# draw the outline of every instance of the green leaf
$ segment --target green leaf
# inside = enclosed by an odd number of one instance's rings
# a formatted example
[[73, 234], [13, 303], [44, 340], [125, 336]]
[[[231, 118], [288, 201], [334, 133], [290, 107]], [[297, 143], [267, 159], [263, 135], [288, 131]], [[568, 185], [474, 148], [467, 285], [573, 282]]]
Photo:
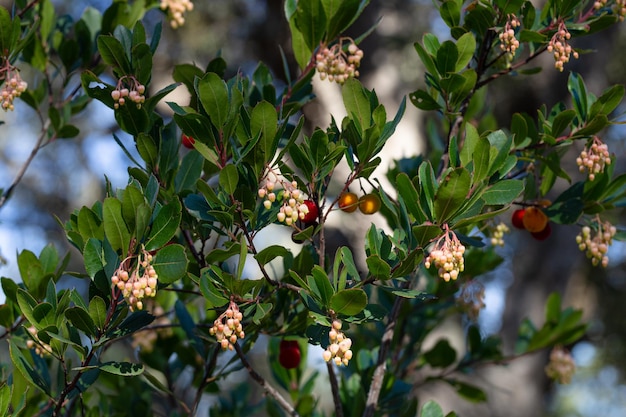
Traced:
[[485, 191], [481, 197], [484, 201], [486, 205], [506, 205], [511, 203], [523, 191], [524, 183], [522, 180], [509, 179], [499, 181]]
[[0, 386], [0, 417], [6, 417], [9, 410], [10, 403], [11, 397], [11, 389], [7, 383], [3, 383]]
[[364, 88], [358, 80], [354, 78], [350, 78], [344, 83], [342, 90], [342, 94], [345, 107], [348, 114], [353, 120], [357, 121], [360, 128], [360, 133], [363, 134], [371, 125], [372, 112], [370, 106], [369, 96]]
[[9, 55], [12, 51], [14, 43], [13, 34], [13, 30], [14, 28], [10, 13], [4, 6], [0, 6], [0, 55]]
[[291, 255], [291, 251], [281, 245], [271, 245], [258, 252], [254, 257], [260, 265], [265, 265], [273, 260], [277, 257], [281, 257], [285, 258]]
[[370, 275], [375, 278], [379, 280], [389, 280], [391, 273], [391, 268], [380, 256], [375, 254], [376, 255], [371, 255], [366, 258], [366, 262], [368, 269]]
[[414, 45], [419, 57], [423, 64], [427, 72], [428, 73], [434, 76], [438, 73], [437, 67], [435, 65], [433, 58], [420, 43], [416, 42]]
[[476, 41], [473, 34], [469, 32], [463, 35], [458, 39], [456, 44], [458, 52], [458, 56], [455, 68], [456, 72], [462, 71], [470, 62], [476, 49]]
[[551, 135], [554, 137], [558, 137], [565, 129], [569, 127], [570, 123], [573, 121], [576, 116], [576, 112], [571, 109], [559, 113], [554, 119], [552, 123]]
[[449, 73], [455, 72], [456, 64], [458, 60], [458, 53], [457, 46], [451, 41], [445, 41], [437, 51], [436, 60], [436, 65], [440, 75], [445, 76]]
[[342, 33], [359, 14], [359, 7], [361, 3], [361, 0], [321, 0], [327, 18], [326, 39], [333, 39]]
[[410, 214], [418, 221], [424, 221], [426, 216], [419, 205], [419, 196], [417, 190], [409, 177], [406, 173], [399, 173], [396, 178], [396, 184], [398, 192], [398, 198], [402, 200], [406, 206]]
[[131, 74], [132, 72], [131, 66], [126, 52], [121, 42], [113, 36], [109, 35], [100, 35], [97, 40], [98, 49], [102, 59], [107, 65], [109, 65], [115, 69], [119, 69], [124, 74]]
[[239, 174], [236, 166], [232, 164], [227, 164], [229, 165], [224, 166], [219, 175], [219, 184], [223, 188], [225, 192], [232, 195], [235, 191], [237, 187], [239, 180]]
[[439, 226], [426, 224], [423, 224], [412, 227], [412, 232], [416, 239], [419, 247], [424, 248], [433, 240], [438, 237], [442, 235], [442, 231]]
[[173, 199], [170, 203], [162, 207], [158, 212], [152, 224], [149, 235], [145, 244], [145, 250], [155, 250], [167, 244], [174, 236], [180, 225], [182, 215], [181, 206], [178, 199]]
[[65, 312], [65, 316], [74, 327], [84, 332], [87, 336], [91, 337], [95, 337], [97, 332], [96, 326], [93, 320], [87, 311], [81, 307], [76, 306], [68, 308]]
[[443, 179], [438, 189], [435, 197], [434, 206], [435, 218], [439, 224], [445, 223], [454, 216], [457, 210], [461, 207], [468, 197], [470, 189], [471, 182], [469, 173], [466, 169], [461, 167], [450, 171]]
[[37, 306], [37, 302], [30, 293], [18, 287], [16, 294], [17, 302], [20, 308], [22, 315], [33, 325], [37, 327], [38, 323], [33, 314], [33, 309]]
[[104, 199], [103, 208], [103, 218], [105, 235], [114, 250], [119, 251], [123, 254], [127, 254], [130, 241], [131, 235], [123, 219], [122, 212], [122, 203], [117, 199], [113, 197], [108, 197]]
[[368, 300], [366, 293], [361, 289], [353, 288], [351, 289], [344, 289], [332, 295], [330, 302], [330, 308], [334, 310], [336, 313], [348, 316], [355, 316], [366, 308]]
[[329, 279], [323, 269], [316, 265], [311, 272], [312, 275], [307, 277], [308, 287], [311, 288], [312, 293], [315, 294], [322, 306], [328, 307], [332, 296], [334, 292]]
[[100, 240], [104, 240], [104, 231], [101, 219], [97, 216], [95, 212], [87, 207], [82, 207], [79, 212], [77, 221], [78, 225], [79, 232], [84, 240], [87, 240], [91, 238], [95, 238]]
[[441, 408], [435, 401], [431, 400], [427, 402], [422, 406], [420, 417], [445, 417]]
[[274, 137], [277, 130], [278, 117], [275, 107], [265, 100], [256, 105], [252, 111], [250, 123], [250, 127], [253, 138], [260, 134], [261, 136], [261, 141], [264, 145], [262, 149], [265, 151], [266, 158], [270, 158], [274, 154], [275, 150], [273, 147]]
[[158, 275], [158, 282], [165, 284], [169, 284], [181, 278], [186, 274], [188, 261], [184, 247], [178, 244], [171, 244], [173, 245], [168, 245], [159, 250], [155, 256], [152, 264]]
[[[473, 154], [476, 146], [480, 138], [477, 130], [475, 126], [470, 123], [465, 123], [465, 138], [462, 149], [459, 154], [460, 161], [462, 166], [467, 166], [473, 159]], [[475, 172], [473, 181], [476, 182], [477, 181], [475, 177]]]
[[144, 370], [143, 364], [134, 363], [126, 362], [115, 362], [111, 361], [97, 365], [100, 370], [114, 375], [130, 377], [131, 376], [136, 376], [142, 374]]
[[600, 114], [609, 115], [620, 103], [625, 93], [625, 87], [622, 85], [614, 85], [603, 92], [599, 98], [590, 106], [589, 117], [591, 119]]
[[32, 292], [35, 297], [39, 298], [43, 296], [45, 288], [44, 283], [44, 279], [45, 275], [40, 261], [34, 253], [28, 250], [24, 250], [18, 255], [17, 260], [18, 266], [22, 280], [27, 289]]
[[14, 366], [30, 385], [32, 385], [50, 397], [50, 386], [46, 381], [33, 367], [23, 354], [17, 345], [14, 338], [9, 338], [9, 351], [12, 362]]
[[460, 6], [458, 1], [452, 0], [446, 0], [441, 6], [439, 10], [441, 16], [444, 21], [448, 27], [452, 28], [458, 26], [460, 22]]
[[432, 97], [429, 93], [423, 90], [419, 89], [410, 94], [409, 98], [414, 106], [422, 110], [428, 111], [433, 110], [440, 110], [442, 107], [437, 101], [436, 99]]
[[89, 307], [89, 314], [95, 324], [100, 332], [104, 331], [104, 326], [106, 322], [107, 312], [106, 304], [104, 300], [99, 296], [95, 296], [90, 300]]
[[418, 169], [418, 173], [419, 183], [421, 189], [420, 195], [423, 196], [423, 200], [428, 206], [428, 211], [427, 215], [432, 215], [434, 211], [434, 203], [435, 195], [437, 191], [437, 185], [436, 180], [432, 166], [429, 161], [424, 161]]
[[227, 87], [224, 81], [215, 73], [207, 73], [204, 78], [199, 79], [196, 89], [199, 99], [204, 109], [209, 116], [213, 125], [219, 129], [223, 126], [226, 121], [228, 114], [228, 108], [229, 96]]
[[296, 11], [294, 15], [295, 23], [296, 26], [301, 33], [305, 43], [310, 50], [314, 50], [318, 46], [324, 35], [326, 27], [326, 17], [324, 9], [320, 0], [310, 0], [306, 1], [298, 1]]
[[588, 102], [588, 94], [583, 80], [581, 76], [575, 72], [571, 72], [568, 81], [567, 85], [573, 100], [574, 108], [579, 117], [581, 121], [587, 120]]

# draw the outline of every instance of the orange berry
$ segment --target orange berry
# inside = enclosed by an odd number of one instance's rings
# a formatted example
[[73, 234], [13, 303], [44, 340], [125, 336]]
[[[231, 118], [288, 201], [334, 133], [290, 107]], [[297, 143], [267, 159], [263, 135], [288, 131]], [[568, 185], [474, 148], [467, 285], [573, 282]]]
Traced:
[[364, 214], [370, 215], [376, 213], [380, 209], [381, 205], [381, 199], [375, 194], [367, 194], [359, 199], [359, 204], [358, 206], [361, 212]]
[[525, 229], [532, 233], [540, 232], [543, 231], [548, 223], [548, 218], [544, 212], [538, 207], [531, 206], [526, 208], [523, 218], [523, 224]]
[[345, 192], [340, 195], [338, 202], [338, 205], [341, 210], [345, 212], [352, 213], [357, 209], [359, 201], [357, 195], [351, 192]]

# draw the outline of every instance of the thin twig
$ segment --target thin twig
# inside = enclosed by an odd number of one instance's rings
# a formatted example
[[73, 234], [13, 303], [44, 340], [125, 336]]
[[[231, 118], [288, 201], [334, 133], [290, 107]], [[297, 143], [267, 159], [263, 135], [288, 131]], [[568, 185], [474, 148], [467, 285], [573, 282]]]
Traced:
[[47, 121], [45, 126], [42, 129], [37, 142], [31, 152], [29, 156], [17, 174], [16, 177], [12, 183], [0, 197], [0, 210], [10, 197], [16, 187], [22, 179], [26, 172], [29, 166], [41, 148], [45, 138], [48, 132], [48, 127], [49, 121]]
[[366, 403], [366, 407], [364, 412], [363, 417], [373, 417], [377, 406], [386, 370], [387, 356], [389, 350], [392, 342], [397, 321], [402, 305], [405, 300], [403, 297], [397, 297], [391, 312], [389, 318], [380, 346], [376, 368], [373, 375]]
[[237, 354], [245, 368], [247, 369], [251, 377], [263, 388], [265, 392], [277, 402], [281, 407], [284, 410], [291, 416], [295, 417], [299, 417], [298, 413], [290, 403], [273, 387], [259, 374], [255, 371], [247, 360], [239, 344], [235, 343], [234, 346]]
[[344, 417], [343, 410], [339, 390], [337, 379], [335, 374], [333, 366], [332, 361], [326, 362], [328, 371], [331, 389], [335, 410], [335, 417]]

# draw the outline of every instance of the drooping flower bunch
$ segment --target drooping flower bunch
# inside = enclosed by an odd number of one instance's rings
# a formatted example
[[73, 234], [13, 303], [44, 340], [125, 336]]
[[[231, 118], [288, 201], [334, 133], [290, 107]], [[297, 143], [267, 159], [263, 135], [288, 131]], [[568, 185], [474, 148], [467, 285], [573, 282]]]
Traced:
[[[615, 0], [613, 4], [612, 3], [612, 8], [613, 12], [617, 15], [620, 21], [624, 21], [626, 14], [626, 0]], [[594, 9], [599, 10], [606, 6], [607, 6], [608, 0], [596, 0], [594, 3]]]
[[[341, 38], [338, 42], [330, 47], [323, 45], [315, 56], [316, 60], [316, 68], [322, 81], [326, 79], [342, 84], [350, 78], [358, 77], [359, 73], [358, 69], [363, 56], [363, 52], [351, 38]], [[344, 51], [344, 41], [350, 42], [348, 46]]]
[[176, 29], [184, 25], [185, 21], [184, 14], [187, 11], [192, 11], [194, 6], [191, 0], [161, 0], [160, 5], [161, 10], [167, 10], [168, 16], [170, 20], [170, 24], [173, 29]]
[[560, 21], [559, 24], [558, 29], [551, 39], [546, 49], [553, 54], [555, 61], [555, 68], [562, 72], [564, 68], [564, 64], [568, 62], [572, 56], [576, 59], [580, 56], [569, 44], [568, 40], [572, 37], [564, 22]]
[[52, 354], [52, 349], [50, 345], [41, 341], [37, 335], [38, 332], [34, 326], [28, 326], [27, 330], [31, 338], [25, 342], [28, 349], [32, 349], [34, 348], [37, 355], [41, 357]]
[[520, 27], [521, 24], [518, 18], [513, 14], [509, 14], [503, 30], [499, 35], [500, 43], [500, 49], [504, 52], [515, 54], [516, 50], [520, 47], [520, 42], [516, 39], [515, 32], [516, 28]]
[[143, 299], [147, 297], [151, 298], [156, 296], [158, 279], [156, 271], [151, 263], [153, 259], [152, 255], [143, 249], [142, 249], [134, 268], [128, 268], [128, 258], [121, 262], [111, 279], [112, 285], [122, 291], [123, 296], [127, 301], [130, 307], [131, 311], [143, 309]]
[[476, 321], [480, 312], [485, 306], [484, 300], [485, 296], [485, 289], [484, 284], [474, 279], [464, 283], [455, 297], [457, 306], [464, 312], [465, 312], [470, 320]]
[[606, 268], [608, 266], [609, 258], [607, 254], [610, 246], [617, 231], [616, 227], [607, 221], [603, 222], [597, 216], [592, 227], [588, 226], [582, 227], [580, 234], [576, 236], [576, 241], [581, 251], [584, 251], [594, 266], [601, 265]]
[[264, 199], [263, 204], [266, 209], [270, 209], [273, 203], [278, 200], [282, 202], [277, 218], [279, 222], [284, 223], [289, 226], [293, 225], [298, 219], [303, 219], [309, 211], [309, 207], [304, 203], [306, 199], [305, 193], [300, 190], [296, 181], [289, 181], [283, 175], [276, 172], [270, 166], [267, 170], [261, 181], [260, 187], [258, 191], [258, 196], [262, 199]]
[[329, 334], [329, 344], [323, 353], [323, 357], [326, 362], [333, 360], [337, 366], [343, 365], [348, 366], [349, 362], [353, 355], [353, 353], [351, 349], [352, 343], [351, 339], [345, 336], [345, 334], [341, 331], [342, 325], [341, 321], [337, 319], [334, 319]]
[[145, 86], [140, 83], [133, 75], [122, 76], [118, 81], [115, 89], [110, 93], [114, 101], [114, 108], [118, 110], [120, 106], [124, 106], [127, 101], [134, 102], [139, 110], [145, 101]]
[[429, 269], [432, 263], [438, 270], [438, 275], [447, 282], [451, 280], [456, 280], [460, 272], [464, 271], [464, 258], [465, 246], [459, 240], [453, 231], [448, 230], [447, 225], [445, 225], [445, 233], [433, 244], [433, 248], [425, 260], [425, 267]]
[[504, 246], [504, 234], [508, 233], [510, 230], [509, 228], [506, 224], [501, 222], [495, 228], [492, 233], [491, 239], [490, 240], [492, 245], [495, 246]]
[[604, 172], [606, 165], [611, 165], [611, 160], [607, 145], [601, 141], [600, 137], [594, 136], [591, 144], [584, 149], [576, 160], [578, 166], [581, 173], [587, 171], [589, 180], [593, 182], [596, 174]]
[[550, 354], [550, 360], [548, 364], [545, 368], [545, 371], [548, 377], [562, 384], [569, 384], [575, 372], [576, 368], [574, 360], [570, 353], [561, 346], [558, 346], [553, 348]]
[[0, 106], [4, 111], [14, 110], [14, 100], [27, 90], [27, 83], [23, 81], [16, 67], [12, 66], [9, 62], [7, 58], [0, 57], [0, 83], [4, 83], [0, 92]]
[[238, 306], [235, 302], [231, 300], [229, 306], [214, 322], [213, 327], [210, 328], [209, 333], [215, 337], [223, 350], [234, 350], [234, 346], [237, 342], [238, 339], [243, 339], [245, 336], [242, 323], [243, 315], [240, 311]]

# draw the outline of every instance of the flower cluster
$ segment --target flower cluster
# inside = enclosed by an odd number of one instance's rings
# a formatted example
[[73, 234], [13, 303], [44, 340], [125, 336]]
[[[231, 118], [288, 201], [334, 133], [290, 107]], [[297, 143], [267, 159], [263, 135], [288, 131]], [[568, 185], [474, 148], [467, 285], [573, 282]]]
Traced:
[[115, 89], [110, 93], [114, 101], [114, 109], [118, 109], [120, 106], [124, 106], [128, 100], [136, 104], [137, 108], [139, 109], [145, 101], [145, 86], [140, 83], [134, 76], [125, 76], [119, 79]]
[[[620, 21], [624, 21], [626, 14], [626, 0], [615, 0], [612, 8], [615, 14], [616, 13]], [[607, 5], [607, 0], [596, 0], [594, 3], [594, 7], [597, 11], [601, 9]]]
[[160, 5], [160, 9], [168, 11], [168, 17], [170, 20], [170, 24], [173, 29], [176, 29], [181, 26], [185, 24], [185, 19], [183, 15], [186, 11], [193, 11], [193, 3], [189, 0], [161, 0]]
[[227, 350], [225, 349], [233, 350], [238, 339], [242, 339], [246, 336], [242, 325], [243, 315], [239, 310], [238, 305], [231, 300], [228, 309], [224, 312], [215, 320], [212, 328], [210, 328], [209, 333], [213, 336], [215, 336], [222, 349]]
[[350, 78], [358, 77], [359, 73], [358, 69], [364, 52], [356, 45], [352, 39], [346, 39], [350, 42], [347, 48], [347, 54], [344, 50], [343, 45], [344, 37], [335, 44], [330, 47], [322, 46], [316, 56], [316, 68], [322, 80], [326, 79], [342, 84]]
[[588, 180], [593, 181], [596, 174], [604, 172], [605, 165], [611, 165], [611, 160], [607, 145], [600, 140], [597, 136], [594, 136], [591, 145], [585, 148], [581, 153], [579, 157], [577, 157], [576, 162], [581, 173], [588, 171]]
[[588, 226], [583, 227], [580, 234], [576, 236], [576, 241], [579, 246], [579, 249], [586, 252], [587, 257], [591, 259], [593, 265], [596, 266], [599, 264], [606, 268], [608, 266], [609, 258], [607, 254], [608, 252], [608, 248], [612, 243], [613, 238], [617, 231], [616, 227], [609, 222], [602, 222], [597, 217], [594, 225], [595, 235], [592, 236], [592, 228]]
[[495, 229], [492, 234], [491, 239], [491, 244], [494, 246], [504, 246], [504, 240], [503, 238], [505, 233], [508, 233], [510, 230], [508, 226], [504, 223], [500, 222], [495, 228]]
[[579, 56], [578, 52], [574, 51], [572, 47], [569, 45], [568, 41], [571, 37], [571, 35], [563, 22], [560, 22], [558, 29], [551, 39], [546, 49], [553, 54], [555, 61], [555, 68], [562, 72], [564, 68], [565, 63], [569, 62], [571, 56], [573, 56], [576, 60]]
[[335, 319], [332, 323], [332, 327], [329, 333], [329, 341], [330, 343], [323, 353], [323, 357], [326, 362], [333, 360], [337, 366], [343, 365], [348, 366], [349, 362], [353, 355], [353, 353], [351, 349], [352, 343], [351, 339], [346, 337], [344, 333], [341, 331], [342, 325], [341, 321]]
[[550, 352], [550, 362], [546, 365], [545, 370], [547, 376], [554, 380], [555, 380], [562, 384], [569, 384], [575, 372], [576, 368], [574, 360], [570, 353], [562, 347], [557, 346]]
[[158, 276], [154, 268], [151, 264], [153, 256], [143, 249], [135, 268], [129, 273], [127, 266], [128, 258], [122, 261], [120, 265], [111, 279], [112, 284], [120, 290], [130, 306], [131, 311], [143, 309], [143, 299], [146, 297], [155, 297], [157, 289]]
[[35, 349], [35, 353], [41, 357], [48, 355], [52, 353], [52, 349], [50, 345], [41, 341], [38, 337], [36, 328], [33, 326], [26, 328], [32, 338], [26, 341], [26, 345], [28, 349]]
[[456, 303], [459, 308], [466, 313], [469, 318], [473, 321], [476, 321], [480, 312], [485, 306], [484, 300], [485, 296], [485, 289], [482, 283], [476, 280], [470, 280], [462, 285], [456, 296]]
[[500, 47], [502, 51], [507, 53], [514, 54], [519, 47], [520, 43], [515, 36], [515, 29], [519, 27], [521, 24], [518, 18], [514, 15], [508, 15], [507, 21], [502, 32], [499, 35], [500, 42]]
[[14, 107], [13, 101], [27, 90], [27, 83], [22, 80], [17, 69], [9, 64], [7, 59], [3, 60], [7, 63], [2, 67], [0, 69], [0, 82], [4, 80], [4, 85], [0, 93], [0, 107], [6, 111], [10, 110], [13, 111]]
[[446, 232], [434, 244], [433, 248], [425, 260], [425, 266], [428, 270], [433, 263], [438, 270], [438, 275], [446, 281], [456, 280], [460, 272], [464, 271], [464, 260], [463, 255], [465, 251], [465, 247], [458, 239], [454, 233], [448, 230], [446, 225]]
[[[303, 219], [309, 211], [309, 207], [304, 203], [306, 196], [302, 191], [298, 189], [298, 183], [295, 181], [289, 181], [269, 168], [261, 182], [261, 185], [258, 191], [258, 196], [264, 200], [263, 204], [266, 209], [270, 209], [273, 203], [279, 199], [283, 202], [277, 215], [277, 220], [289, 226], [293, 225], [298, 219]], [[277, 185], [281, 189], [277, 192]]]

